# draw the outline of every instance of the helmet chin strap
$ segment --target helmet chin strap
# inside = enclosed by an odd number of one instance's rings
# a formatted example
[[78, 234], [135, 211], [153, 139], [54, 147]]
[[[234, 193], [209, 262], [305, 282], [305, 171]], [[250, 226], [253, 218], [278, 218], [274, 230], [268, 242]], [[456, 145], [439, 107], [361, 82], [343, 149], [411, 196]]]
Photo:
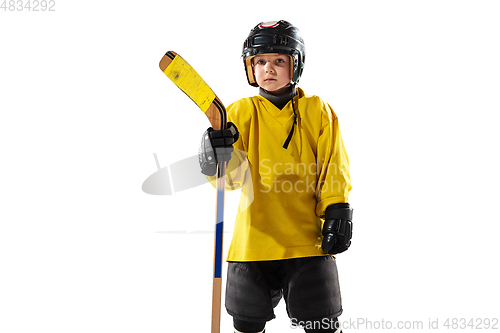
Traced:
[[294, 118], [292, 126], [287, 138], [284, 144], [283, 143], [283, 148], [286, 149], [288, 148], [290, 142], [293, 135], [295, 126], [297, 122], [297, 114], [295, 110], [294, 100], [294, 96], [293, 93], [295, 90], [295, 83], [293, 82], [289, 85], [291, 86], [292, 96], [292, 100], [291, 98], [292, 104], [292, 109], [294, 114]]

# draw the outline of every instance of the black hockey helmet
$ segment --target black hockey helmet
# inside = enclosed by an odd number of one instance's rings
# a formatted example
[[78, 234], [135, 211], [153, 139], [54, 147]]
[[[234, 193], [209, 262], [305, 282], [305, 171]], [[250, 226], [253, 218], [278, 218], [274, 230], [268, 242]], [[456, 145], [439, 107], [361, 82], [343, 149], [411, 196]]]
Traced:
[[299, 30], [289, 22], [280, 19], [280, 21], [262, 22], [253, 28], [244, 43], [242, 55], [248, 82], [251, 85], [256, 87], [258, 86], [253, 74], [251, 59], [258, 54], [275, 53], [287, 55], [291, 57], [290, 79], [296, 84], [299, 80], [303, 70], [305, 59], [305, 46]]

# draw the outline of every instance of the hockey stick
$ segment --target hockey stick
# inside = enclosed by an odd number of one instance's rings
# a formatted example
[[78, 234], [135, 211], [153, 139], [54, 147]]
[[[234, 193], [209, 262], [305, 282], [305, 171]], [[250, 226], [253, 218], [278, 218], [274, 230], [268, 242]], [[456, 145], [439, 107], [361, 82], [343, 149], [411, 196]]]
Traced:
[[[189, 64], [175, 52], [169, 51], [162, 58], [159, 65], [161, 69], [171, 81], [179, 87], [186, 95], [192, 99], [205, 114], [208, 118], [214, 130], [227, 129], [227, 116], [225, 108], [219, 99], [211, 89]], [[225, 190], [226, 162], [218, 164], [216, 186], [217, 191], [216, 210], [215, 244], [214, 249], [214, 270], [213, 283], [212, 306], [212, 320], [211, 333], [220, 333], [221, 299], [222, 277], [223, 228], [224, 198]]]

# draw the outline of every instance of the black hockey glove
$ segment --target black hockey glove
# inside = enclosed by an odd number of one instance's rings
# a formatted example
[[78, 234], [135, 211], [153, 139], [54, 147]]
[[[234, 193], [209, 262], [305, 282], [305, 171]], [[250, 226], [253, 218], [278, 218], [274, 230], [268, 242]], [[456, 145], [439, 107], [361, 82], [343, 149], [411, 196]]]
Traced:
[[214, 176], [217, 171], [217, 162], [229, 162], [233, 148], [233, 144], [239, 139], [239, 133], [237, 127], [232, 122], [228, 122], [226, 130], [215, 130], [211, 127], [206, 130], [203, 135], [199, 149], [199, 161], [202, 173], [208, 176]]
[[351, 244], [352, 231], [353, 227], [352, 222], [352, 217], [353, 211], [348, 203], [339, 203], [328, 206], [325, 212], [325, 221], [323, 227], [322, 233], [324, 237], [323, 239], [322, 246], [323, 251], [330, 254], [337, 254], [346, 251]]

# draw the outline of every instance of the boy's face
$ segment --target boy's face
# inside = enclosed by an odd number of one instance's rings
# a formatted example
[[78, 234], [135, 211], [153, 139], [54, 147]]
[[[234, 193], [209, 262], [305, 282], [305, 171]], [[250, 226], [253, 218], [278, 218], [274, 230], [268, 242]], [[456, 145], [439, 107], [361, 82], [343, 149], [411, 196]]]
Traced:
[[257, 55], [252, 59], [254, 73], [257, 84], [262, 88], [272, 93], [279, 93], [285, 90], [291, 81], [290, 76], [290, 58], [288, 55], [276, 54], [263, 54]]

